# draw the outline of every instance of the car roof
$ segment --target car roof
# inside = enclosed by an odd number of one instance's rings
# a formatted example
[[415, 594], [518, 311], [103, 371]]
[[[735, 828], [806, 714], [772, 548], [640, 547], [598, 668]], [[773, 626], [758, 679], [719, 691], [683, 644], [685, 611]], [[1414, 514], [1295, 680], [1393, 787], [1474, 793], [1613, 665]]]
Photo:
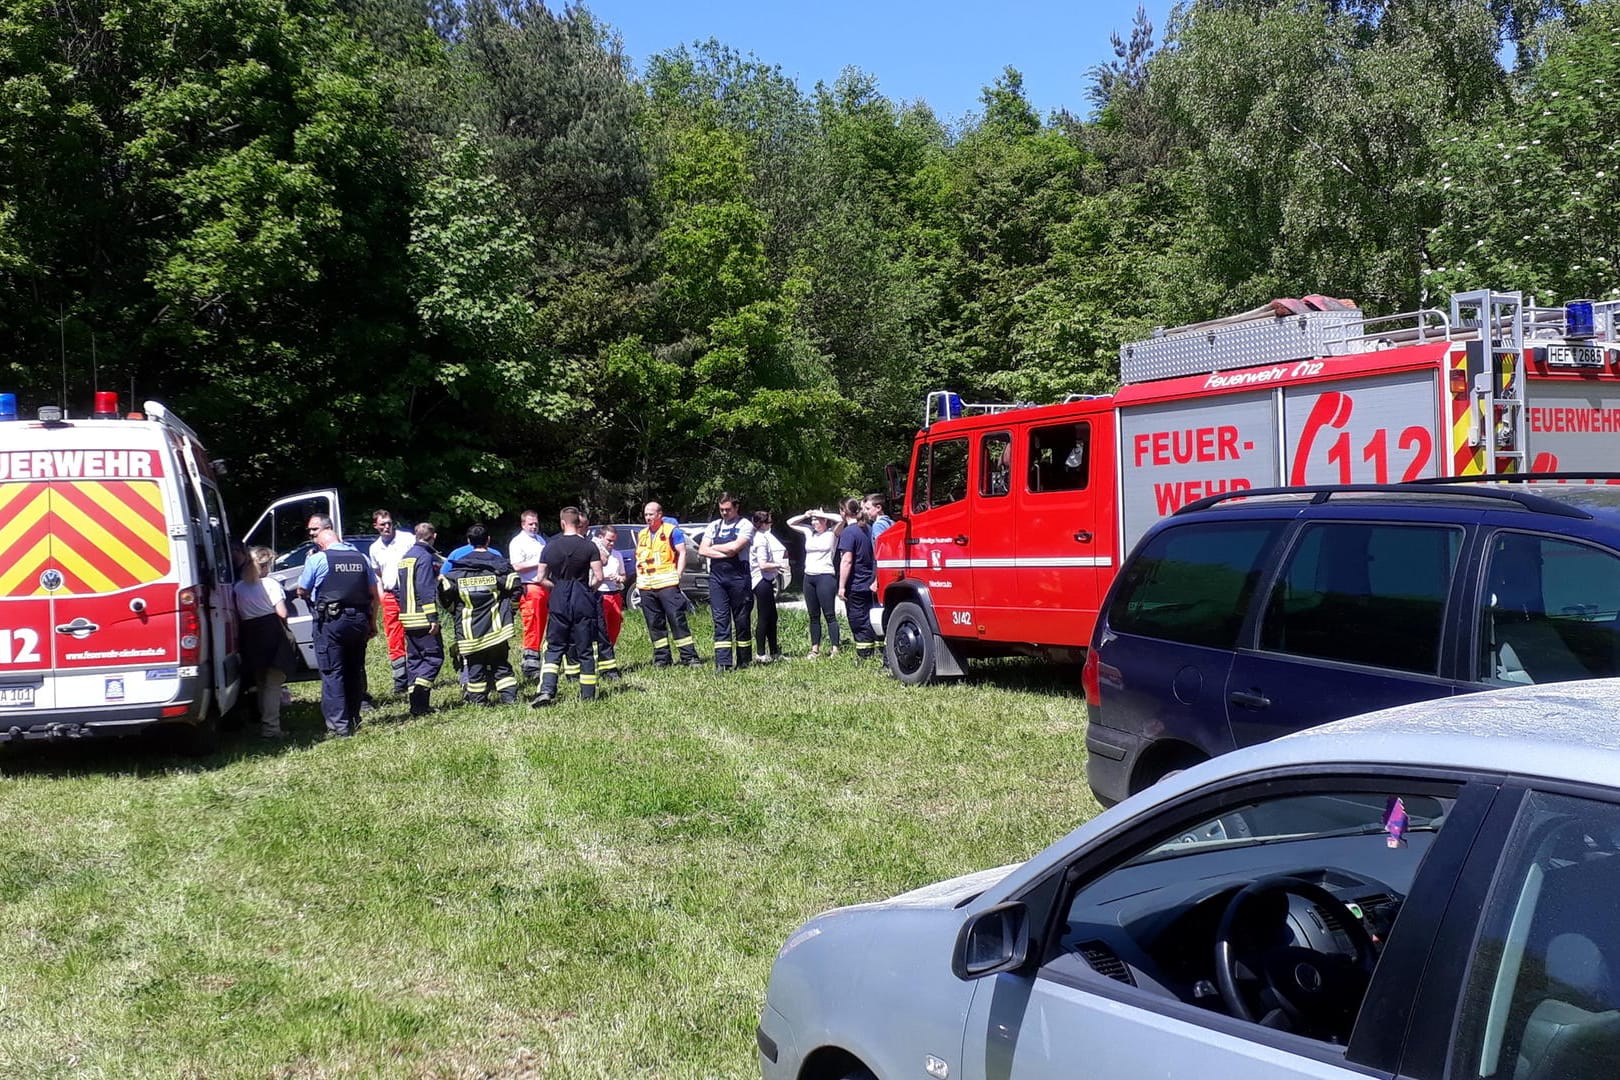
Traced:
[[1391, 509], [1421, 514], [1425, 508], [1445, 508], [1453, 510], [1527, 512], [1575, 519], [1596, 519], [1608, 524], [1620, 524], [1620, 484], [1533, 482], [1512, 483], [1459, 481], [1444, 479], [1395, 484], [1313, 485], [1235, 490], [1205, 497], [1180, 508], [1166, 520], [1184, 520], [1214, 511], [1285, 514], [1291, 516], [1319, 507], [1378, 506], [1381, 512]]
[[1411, 765], [1592, 783], [1620, 790], [1620, 679], [1604, 679], [1506, 688], [1404, 705], [1311, 728], [1215, 761], [1230, 762], [1232, 773], [1303, 762], [1402, 766]]

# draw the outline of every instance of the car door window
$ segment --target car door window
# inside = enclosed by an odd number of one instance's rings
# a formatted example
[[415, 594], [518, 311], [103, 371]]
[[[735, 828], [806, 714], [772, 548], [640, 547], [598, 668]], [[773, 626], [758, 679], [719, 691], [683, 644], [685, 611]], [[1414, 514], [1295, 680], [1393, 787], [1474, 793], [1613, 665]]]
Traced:
[[1520, 811], [1486, 905], [1483, 927], [1465, 985], [1451, 1075], [1496, 1080], [1608, 1080], [1620, 1074], [1620, 921], [1614, 916], [1620, 899], [1620, 807], [1564, 795], [1531, 792]]
[[1613, 552], [1580, 542], [1531, 533], [1504, 531], [1492, 536], [1489, 548], [1479, 644], [1479, 668], [1482, 681], [1500, 685], [1552, 682], [1620, 674], [1620, 560]]
[[1266, 651], [1427, 674], [1438, 673], [1446, 603], [1463, 545], [1464, 531], [1453, 527], [1333, 521], [1306, 525], [1265, 605], [1259, 646]]
[[1042, 975], [1064, 981], [1111, 979], [1214, 1014], [1339, 1045], [1348, 1043], [1376, 967], [1427, 854], [1456, 802], [1456, 786], [1367, 780], [1353, 783], [1322, 778], [1306, 790], [1241, 797], [1167, 827], [1076, 887], [1065, 907], [1057, 938], [1047, 950]]
[[1129, 562], [1108, 612], [1110, 629], [1119, 632], [1214, 648], [1232, 648], [1270, 552], [1284, 525], [1279, 521], [1190, 525], [1161, 531]]

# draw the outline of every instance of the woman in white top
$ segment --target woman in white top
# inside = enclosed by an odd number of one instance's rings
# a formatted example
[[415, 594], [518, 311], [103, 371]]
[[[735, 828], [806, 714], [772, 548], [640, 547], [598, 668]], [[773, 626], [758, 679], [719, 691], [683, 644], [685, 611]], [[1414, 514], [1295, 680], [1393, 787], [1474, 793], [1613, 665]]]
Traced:
[[778, 625], [776, 602], [778, 576], [790, 573], [785, 545], [771, 532], [772, 514], [762, 510], [753, 514], [754, 533], [749, 550], [751, 587], [757, 619], [755, 626], [755, 663], [768, 663], [782, 658], [776, 634]]
[[623, 622], [623, 611], [625, 570], [622, 558], [615, 552], [616, 532], [613, 526], [602, 526], [593, 530], [595, 542], [602, 557], [602, 580], [598, 587], [603, 609], [604, 630], [610, 645], [616, 646]]
[[280, 738], [285, 734], [280, 724], [283, 685], [296, 666], [294, 648], [286, 627], [288, 615], [283, 587], [269, 575], [274, 555], [268, 547], [254, 547], [243, 565], [241, 578], [233, 585], [240, 627], [240, 650], [247, 677], [253, 679], [257, 688], [260, 725], [259, 734], [266, 738]]
[[837, 542], [833, 526], [842, 520], [839, 515], [820, 509], [812, 509], [789, 520], [788, 525], [803, 535], [806, 542], [804, 591], [810, 624], [811, 658], [819, 657], [822, 634], [821, 621], [825, 619], [830, 647], [827, 655], [836, 656], [840, 642], [840, 633], [836, 609], [837, 577], [834, 560]]

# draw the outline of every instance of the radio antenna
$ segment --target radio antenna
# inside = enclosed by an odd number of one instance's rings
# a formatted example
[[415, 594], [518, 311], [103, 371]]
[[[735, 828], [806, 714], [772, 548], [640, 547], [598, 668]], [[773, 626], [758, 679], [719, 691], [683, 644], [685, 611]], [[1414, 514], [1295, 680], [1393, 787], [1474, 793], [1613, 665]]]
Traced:
[[95, 335], [92, 330], [91, 336], [93, 379], [93, 393], [99, 392], [99, 369], [97, 357]]
[[59, 341], [62, 390], [61, 405], [66, 416], [67, 385], [65, 339], [65, 317], [62, 306], [59, 300]]

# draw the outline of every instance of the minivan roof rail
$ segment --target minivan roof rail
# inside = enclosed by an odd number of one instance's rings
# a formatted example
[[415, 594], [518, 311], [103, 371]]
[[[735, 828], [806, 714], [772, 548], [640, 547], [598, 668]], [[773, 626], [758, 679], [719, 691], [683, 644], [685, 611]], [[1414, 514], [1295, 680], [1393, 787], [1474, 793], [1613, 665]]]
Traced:
[[[1267, 496], [1312, 495], [1310, 502], [1314, 505], [1325, 503], [1337, 495], [1364, 493], [1419, 497], [1435, 496], [1434, 484], [1406, 483], [1320, 485], [1243, 489], [1208, 496], [1186, 505], [1176, 511], [1174, 516], [1192, 513], [1229, 501]], [[1446, 495], [1473, 497], [1517, 504], [1527, 510], [1557, 516], [1591, 520], [1591, 514], [1577, 507], [1520, 489], [1506, 488], [1501, 489], [1469, 487], [1445, 491]], [[1457, 483], [1497, 479], [1493, 476], [1459, 478], [1442, 478]], [[1557, 474], [1540, 474], [1537, 478], [1550, 477]]]

